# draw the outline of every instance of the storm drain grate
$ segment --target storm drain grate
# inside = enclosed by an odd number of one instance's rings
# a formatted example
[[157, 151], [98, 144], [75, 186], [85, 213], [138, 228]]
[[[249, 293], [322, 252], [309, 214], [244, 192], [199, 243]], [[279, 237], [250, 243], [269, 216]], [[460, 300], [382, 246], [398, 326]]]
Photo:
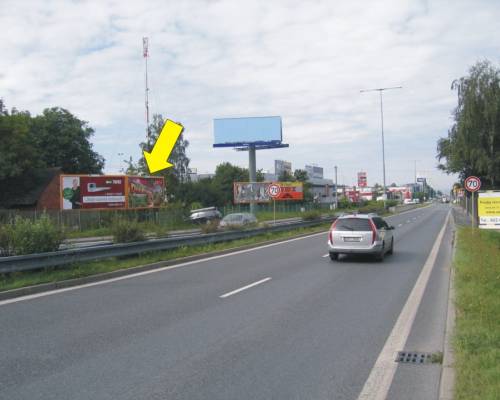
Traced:
[[411, 364], [428, 364], [433, 363], [433, 353], [417, 352], [413, 352], [399, 351], [395, 361], [400, 363]]

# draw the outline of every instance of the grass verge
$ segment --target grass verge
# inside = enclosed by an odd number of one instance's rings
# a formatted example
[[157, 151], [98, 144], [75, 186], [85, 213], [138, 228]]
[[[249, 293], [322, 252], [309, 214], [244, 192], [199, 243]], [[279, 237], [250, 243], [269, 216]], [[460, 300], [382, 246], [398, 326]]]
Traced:
[[65, 268], [54, 268], [41, 271], [12, 273], [8, 275], [0, 275], [0, 291], [4, 291], [38, 284], [55, 282], [124, 269], [161, 261], [166, 261], [194, 255], [207, 254], [218, 251], [236, 248], [244, 246], [266, 242], [272, 240], [285, 239], [304, 234], [319, 232], [327, 230], [330, 224], [328, 223], [309, 228], [303, 228], [282, 232], [270, 232], [253, 237], [229, 242], [206, 245], [202, 246], [184, 247], [169, 251], [153, 252], [141, 255], [124, 258], [113, 258], [91, 262], [80, 263], [74, 264]]
[[455, 269], [456, 309], [457, 314], [454, 341], [454, 347], [456, 355], [456, 374], [455, 399], [460, 400], [500, 400], [500, 232], [480, 230], [462, 227], [458, 229], [457, 246], [454, 262]]

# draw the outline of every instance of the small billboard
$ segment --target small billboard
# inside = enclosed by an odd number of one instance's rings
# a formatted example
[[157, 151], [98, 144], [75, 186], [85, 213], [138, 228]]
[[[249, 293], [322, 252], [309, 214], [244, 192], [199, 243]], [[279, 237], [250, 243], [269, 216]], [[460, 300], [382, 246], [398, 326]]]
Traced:
[[303, 200], [303, 186], [302, 182], [235, 182], [233, 188], [234, 203], [237, 204], [260, 203], [268, 203], [273, 200], [269, 193], [269, 187], [272, 185], [279, 185], [280, 188], [279, 193], [274, 199], [275, 201], [298, 200], [298, 201]]
[[158, 207], [164, 202], [165, 188], [164, 177], [149, 177], [131, 176], [127, 177], [128, 185], [128, 208], [151, 208]]
[[104, 208], [123, 208], [126, 206], [125, 185], [125, 176], [108, 176], [77, 175], [73, 176], [61, 176], [62, 209], [81, 209]]
[[367, 187], [367, 173], [365, 172], [358, 172], [357, 176], [358, 178], [358, 187]]
[[233, 147], [253, 145], [280, 145], [282, 141], [282, 126], [281, 117], [275, 116], [269, 117], [226, 118], [214, 119], [214, 147]]
[[500, 230], [500, 191], [489, 191], [487, 192], [480, 192], [478, 196], [478, 206], [479, 228], [486, 229], [496, 229]]
[[115, 209], [138, 208], [152, 208], [161, 206], [164, 200], [165, 188], [164, 177], [142, 177], [118, 175], [61, 175], [60, 181], [61, 201], [61, 209], [65, 210], [74, 209]]

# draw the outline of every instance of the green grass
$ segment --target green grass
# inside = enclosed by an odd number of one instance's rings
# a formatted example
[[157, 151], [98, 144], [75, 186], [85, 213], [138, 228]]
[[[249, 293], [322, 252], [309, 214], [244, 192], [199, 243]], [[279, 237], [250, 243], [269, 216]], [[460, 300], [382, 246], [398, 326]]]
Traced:
[[500, 400], [500, 232], [488, 231], [466, 228], [460, 228], [458, 232], [457, 250], [454, 261], [455, 271], [456, 306], [457, 314], [454, 342], [456, 357], [456, 375], [455, 399], [460, 400]]
[[171, 260], [194, 255], [202, 254], [265, 242], [271, 240], [284, 239], [307, 233], [326, 231], [330, 224], [322, 224], [317, 226], [309, 228], [303, 228], [282, 232], [268, 233], [245, 239], [202, 246], [184, 247], [170, 251], [154, 252], [132, 257], [122, 258], [113, 258], [91, 262], [81, 263], [75, 264], [64, 269], [51, 269], [34, 272], [25, 272], [13, 273], [9, 275], [0, 275], [0, 291], [13, 289], [45, 283], [62, 281], [64, 280], [83, 277], [117, 270], [124, 269], [156, 262]]

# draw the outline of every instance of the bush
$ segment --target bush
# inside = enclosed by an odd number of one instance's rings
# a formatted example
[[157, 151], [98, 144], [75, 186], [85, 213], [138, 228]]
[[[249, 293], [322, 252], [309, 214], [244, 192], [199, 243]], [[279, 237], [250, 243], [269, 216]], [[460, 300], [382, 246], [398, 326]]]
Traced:
[[209, 233], [214, 233], [218, 231], [219, 224], [219, 220], [211, 220], [213, 221], [209, 221], [205, 224], [201, 224], [200, 226], [202, 233], [206, 234]]
[[54, 224], [45, 213], [41, 217], [34, 221], [17, 216], [13, 222], [2, 229], [2, 242], [1, 247], [5, 246], [7, 251], [15, 255], [19, 255], [36, 253], [49, 252], [58, 250], [60, 245], [64, 239], [64, 235], [60, 228]]
[[319, 220], [321, 217], [321, 211], [317, 210], [311, 210], [303, 213], [302, 219], [305, 221], [310, 221]]
[[113, 222], [113, 224], [111, 228], [113, 237], [113, 241], [116, 243], [127, 243], [141, 241], [145, 240], [145, 235], [143, 229], [137, 221], [129, 221], [122, 219], [118, 219]]
[[366, 205], [368, 206], [361, 207], [358, 211], [363, 214], [374, 213], [380, 214], [384, 212], [384, 210], [383, 206], [381, 207], [374, 205]]
[[201, 202], [196, 201], [192, 203], [191, 202], [190, 209], [192, 210], [199, 209], [203, 208], [203, 206]]
[[393, 207], [398, 205], [399, 203], [400, 205], [400, 201], [396, 200], [387, 200], [386, 202], [386, 206], [389, 207]]
[[9, 241], [10, 234], [9, 233], [9, 227], [6, 225], [0, 225], [0, 255], [8, 255], [10, 246]]

